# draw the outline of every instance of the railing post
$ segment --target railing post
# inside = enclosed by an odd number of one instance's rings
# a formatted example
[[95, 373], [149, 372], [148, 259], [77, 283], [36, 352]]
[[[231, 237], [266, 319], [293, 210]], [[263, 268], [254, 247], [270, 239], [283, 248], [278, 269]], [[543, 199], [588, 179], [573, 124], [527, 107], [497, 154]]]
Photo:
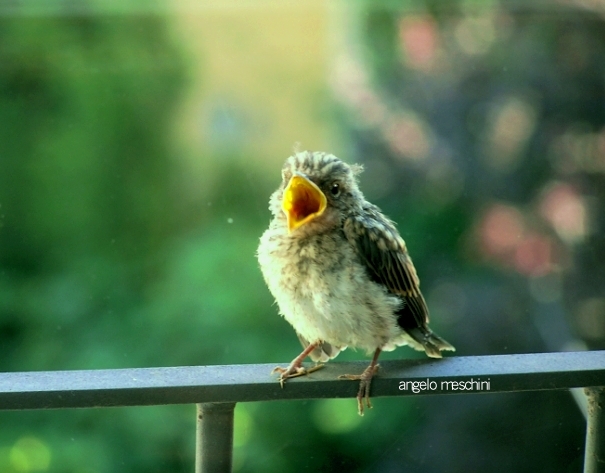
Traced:
[[587, 426], [584, 467], [584, 473], [605, 473], [605, 387], [592, 387], [590, 388], [585, 388], [588, 403], [587, 414]]
[[232, 471], [233, 439], [234, 413], [236, 403], [197, 403], [196, 458], [195, 473], [223, 473]]

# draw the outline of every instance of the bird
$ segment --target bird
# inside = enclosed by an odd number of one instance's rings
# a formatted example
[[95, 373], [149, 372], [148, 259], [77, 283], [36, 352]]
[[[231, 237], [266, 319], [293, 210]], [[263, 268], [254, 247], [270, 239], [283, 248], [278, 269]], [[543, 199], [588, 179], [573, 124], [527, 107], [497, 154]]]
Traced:
[[[262, 234], [256, 255], [264, 279], [278, 306], [280, 314], [292, 325], [304, 349], [286, 368], [278, 366], [272, 371], [279, 374], [279, 381], [283, 389], [285, 380], [314, 372], [349, 346], [373, 355], [370, 365], [360, 374], [342, 375], [340, 378], [360, 381], [357, 399], [358, 414], [364, 415], [364, 404], [371, 409], [370, 394], [371, 382], [379, 367], [378, 359], [382, 351], [390, 351], [401, 345], [407, 345], [433, 358], [441, 358], [443, 350], [455, 351], [454, 347], [429, 328], [429, 313], [426, 302], [420, 290], [420, 281], [405, 244], [394, 223], [364, 197], [357, 180], [364, 167], [357, 164], [350, 165], [331, 154], [324, 152], [298, 151], [288, 158], [283, 166], [281, 184], [270, 197], [269, 207], [272, 217], [268, 229]], [[308, 356], [317, 364], [311, 368], [304, 368], [301, 363]]]

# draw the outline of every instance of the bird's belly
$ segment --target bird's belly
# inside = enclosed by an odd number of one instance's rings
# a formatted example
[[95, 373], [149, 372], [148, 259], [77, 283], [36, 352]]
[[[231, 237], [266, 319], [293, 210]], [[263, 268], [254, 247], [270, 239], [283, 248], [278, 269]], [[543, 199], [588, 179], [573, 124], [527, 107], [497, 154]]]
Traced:
[[289, 240], [285, 235], [276, 235], [270, 229], [262, 236], [258, 252], [258, 258], [265, 280], [279, 307], [281, 313], [300, 335], [310, 342], [321, 340], [341, 348], [348, 346], [362, 349], [371, 352], [403, 333], [397, 325], [395, 313], [400, 307], [401, 301], [387, 292], [385, 288], [371, 281], [354, 250], [343, 237], [336, 235], [320, 235], [306, 242]]
[[337, 347], [344, 347], [348, 346], [363, 349], [369, 352], [384, 344], [402, 332], [397, 326], [395, 312], [399, 306], [399, 301], [394, 297], [390, 296], [378, 285], [369, 281], [361, 272], [361, 267], [353, 266], [334, 272], [324, 271], [319, 267], [309, 269], [303, 277], [298, 278], [298, 283], [294, 286], [286, 284], [280, 292], [282, 297], [277, 297], [277, 301], [284, 316], [297, 332], [310, 342], [318, 340], [326, 341]]

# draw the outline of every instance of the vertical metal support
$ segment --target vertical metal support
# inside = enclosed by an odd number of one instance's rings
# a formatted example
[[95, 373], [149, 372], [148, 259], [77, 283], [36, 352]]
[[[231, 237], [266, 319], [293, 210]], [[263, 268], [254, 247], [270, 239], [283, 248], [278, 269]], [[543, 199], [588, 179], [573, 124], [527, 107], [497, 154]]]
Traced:
[[587, 432], [586, 437], [584, 468], [584, 473], [605, 473], [605, 387], [593, 387], [585, 389], [588, 402]]
[[234, 413], [236, 403], [201, 403], [196, 405], [197, 409], [196, 454], [195, 473], [223, 473], [232, 471]]

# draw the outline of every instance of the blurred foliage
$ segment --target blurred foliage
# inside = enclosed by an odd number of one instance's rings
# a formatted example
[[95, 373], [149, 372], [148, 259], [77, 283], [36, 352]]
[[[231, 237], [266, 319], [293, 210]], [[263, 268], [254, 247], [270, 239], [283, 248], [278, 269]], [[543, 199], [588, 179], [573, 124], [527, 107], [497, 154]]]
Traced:
[[[277, 314], [253, 256], [260, 236], [268, 222], [267, 199], [279, 180], [279, 168], [267, 173], [262, 159], [233, 144], [206, 157], [175, 143], [174, 122], [191, 74], [188, 53], [171, 32], [171, 16], [133, 2], [74, 6], [60, 3], [0, 17], [0, 256], [0, 367], [12, 371], [276, 362], [291, 360], [300, 349], [294, 331]], [[604, 277], [595, 262], [604, 256], [602, 143], [605, 127], [603, 68], [605, 51], [603, 20], [593, 13], [560, 6], [535, 7], [494, 2], [368, 1], [346, 6], [342, 12], [356, 15], [357, 30], [346, 32], [353, 51], [333, 76], [338, 122], [350, 153], [345, 160], [363, 162], [362, 190], [399, 224], [420, 274], [436, 330], [455, 345], [460, 355], [561, 350], [576, 331], [593, 348], [603, 347]], [[505, 395], [380, 399], [363, 419], [357, 416], [353, 399], [241, 404], [236, 409], [235, 466], [238, 471], [484, 471], [580, 471], [584, 424], [567, 393], [520, 393]], [[194, 406], [172, 406], [41, 412], [0, 413], [0, 470], [81, 472], [146, 471], [192, 471], [194, 449]], [[203, 181], [196, 190], [185, 162], [205, 159]], [[402, 348], [383, 359], [422, 356]], [[364, 354], [347, 349], [338, 360], [359, 359]]]
[[[343, 107], [344, 131], [357, 160], [365, 164], [368, 195], [399, 223], [418, 270], [437, 331], [448, 334], [460, 354], [556, 351], [584, 345], [597, 350], [605, 347], [605, 278], [597, 262], [605, 257], [603, 137], [605, 133], [605, 86], [603, 80], [605, 53], [605, 24], [600, 14], [574, 7], [573, 3], [507, 2], [394, 2], [377, 0], [364, 2], [359, 17], [363, 46], [350, 48], [337, 71], [334, 90]], [[478, 418], [474, 399], [431, 403], [431, 417], [415, 427], [417, 437], [424, 440], [385, 455], [371, 470], [421, 469], [425, 471], [562, 471], [580, 471], [578, 449], [582, 444], [581, 420], [570, 398], [551, 393], [540, 398], [540, 419], [551, 427], [539, 435], [531, 426], [536, 407], [529, 395], [500, 399]], [[460, 435], [436, 437], [445, 424]], [[437, 445], [434, 456], [425, 454], [430, 441]], [[459, 454], [470, 450], [476, 452], [471, 460]], [[535, 438], [544, 434], [550, 441], [537, 444]], [[552, 428], [557, 417], [567, 429]], [[521, 437], [514, 438], [514, 424]], [[406, 414], [396, 413], [404, 423]]]
[[[163, 357], [139, 338], [154, 321], [148, 314], [139, 317], [149, 286], [163, 274], [167, 241], [184, 229], [174, 191], [175, 184], [168, 129], [187, 72], [178, 47], [170, 40], [165, 20], [159, 16], [64, 15], [4, 15], [0, 20], [0, 182], [0, 361], [3, 371], [138, 366]], [[189, 416], [162, 408], [129, 410], [3, 413], [0, 434], [0, 462], [3, 471], [151, 471], [187, 469], [192, 458], [179, 458], [193, 443]], [[150, 427], [162, 424], [162, 430]]]

